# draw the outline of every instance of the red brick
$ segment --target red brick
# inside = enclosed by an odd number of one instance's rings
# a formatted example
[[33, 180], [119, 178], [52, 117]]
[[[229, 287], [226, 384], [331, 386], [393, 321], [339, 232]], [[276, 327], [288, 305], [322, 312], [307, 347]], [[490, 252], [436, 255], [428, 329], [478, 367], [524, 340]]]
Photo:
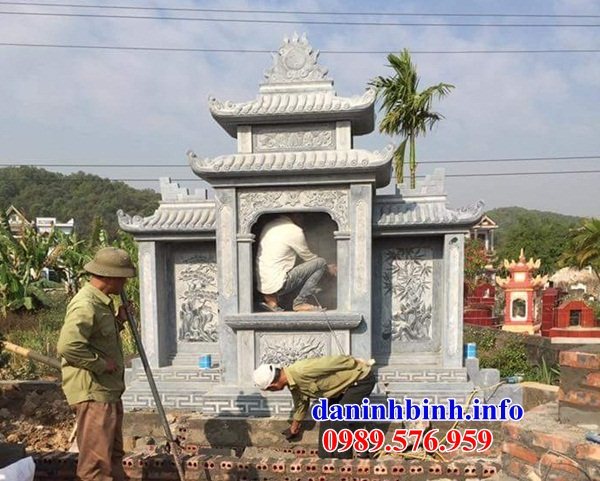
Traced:
[[579, 406], [583, 406], [595, 408], [600, 408], [600, 392], [596, 392], [579, 390], [570, 390], [566, 392], [561, 389], [560, 388], [558, 397], [560, 401], [567, 402], [571, 404]]
[[538, 454], [534, 451], [518, 444], [510, 442], [504, 442], [502, 446], [502, 452], [510, 456], [516, 457], [533, 465], [538, 462], [539, 458]]
[[594, 373], [589, 373], [586, 377], [584, 384], [587, 386], [595, 388], [600, 388], [600, 372], [592, 372]]
[[560, 471], [578, 475], [582, 473], [574, 464], [574, 463], [563, 457], [559, 456], [550, 453], [544, 454], [541, 459], [542, 474], [549, 470], [554, 474]]
[[524, 430], [523, 431], [522, 425], [518, 422], [507, 422], [503, 424], [503, 432], [505, 435], [507, 437], [514, 440], [520, 440]]
[[596, 444], [588, 443], [580, 444], [576, 449], [576, 455], [577, 459], [588, 461], [592, 461], [600, 463], [600, 445]]
[[511, 459], [510, 461], [503, 463], [503, 471], [504, 473], [519, 479], [521, 479], [521, 475], [524, 474], [525, 469], [525, 465], [523, 465], [519, 460]]
[[565, 435], [557, 432], [557, 433], [550, 434], [542, 432], [533, 431], [532, 434], [533, 439], [532, 441], [532, 445], [546, 449], [551, 449], [565, 454], [574, 453], [575, 451], [575, 447], [579, 441], [570, 436]]
[[593, 369], [600, 370], [600, 355], [596, 354], [571, 351], [564, 351], [560, 353], [560, 365], [582, 369]]

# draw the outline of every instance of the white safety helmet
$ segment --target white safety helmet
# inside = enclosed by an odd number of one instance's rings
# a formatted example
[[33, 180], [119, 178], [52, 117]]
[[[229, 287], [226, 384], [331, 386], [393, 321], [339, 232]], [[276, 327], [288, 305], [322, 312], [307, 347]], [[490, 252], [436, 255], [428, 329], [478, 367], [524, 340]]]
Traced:
[[256, 386], [257, 387], [262, 390], [266, 390], [275, 378], [277, 366], [270, 364], [262, 364], [254, 371], [253, 375], [253, 379]]

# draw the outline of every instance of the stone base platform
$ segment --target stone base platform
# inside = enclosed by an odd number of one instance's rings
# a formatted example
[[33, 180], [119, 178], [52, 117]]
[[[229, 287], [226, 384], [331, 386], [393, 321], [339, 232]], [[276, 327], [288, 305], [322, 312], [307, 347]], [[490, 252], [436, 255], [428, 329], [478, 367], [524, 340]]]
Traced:
[[[251, 388], [220, 385], [221, 373], [220, 368], [202, 369], [192, 365], [188, 366], [172, 366], [153, 369], [153, 373], [164, 407], [168, 409], [199, 411], [206, 415], [215, 416], [248, 416], [261, 417], [266, 416], [287, 417], [292, 409], [292, 398], [287, 390], [280, 393], [259, 392]], [[387, 397], [393, 398], [400, 402], [409, 397], [416, 402], [427, 398], [433, 403], [443, 403], [451, 398], [464, 405], [475, 387], [485, 387], [497, 382], [499, 378], [497, 370], [479, 370], [478, 365], [467, 368], [450, 369], [430, 367], [419, 368], [402, 366], [384, 366], [377, 369], [379, 383], [370, 399], [374, 402], [381, 402]], [[127, 389], [124, 394], [123, 401], [126, 409], [142, 409], [154, 407], [154, 401], [143, 370], [136, 359], [127, 374]], [[502, 396], [514, 398], [514, 394], [501, 392]], [[522, 399], [512, 399], [517, 403]]]
[[[186, 366], [179, 365], [152, 369], [153, 376], [160, 394], [163, 405], [166, 409], [173, 409], [198, 411], [202, 409], [203, 397], [208, 390], [220, 381], [221, 373], [220, 368], [201, 369], [194, 365]], [[143, 368], [139, 359], [135, 359], [132, 364], [132, 368], [126, 370], [126, 382], [127, 388], [122, 398], [125, 409], [129, 410], [139, 408], [151, 408], [155, 406], [152, 394]]]
[[600, 426], [592, 425], [586, 426], [562, 424], [558, 421], [558, 403], [552, 402], [537, 407], [528, 412], [521, 421], [505, 423], [503, 428], [504, 442], [502, 446], [502, 465], [504, 473], [521, 480], [569, 481], [600, 480], [600, 445], [585, 440], [586, 431], [599, 431]]

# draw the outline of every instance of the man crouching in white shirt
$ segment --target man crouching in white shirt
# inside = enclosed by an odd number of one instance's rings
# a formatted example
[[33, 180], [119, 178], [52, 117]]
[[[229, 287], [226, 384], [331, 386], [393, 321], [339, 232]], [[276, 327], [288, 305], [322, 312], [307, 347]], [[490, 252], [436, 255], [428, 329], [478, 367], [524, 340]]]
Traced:
[[[334, 277], [337, 273], [337, 268], [335, 264], [327, 264], [324, 259], [312, 253], [308, 247], [304, 233], [299, 225], [301, 218], [299, 214], [293, 214], [279, 215], [265, 225], [260, 236], [256, 261], [257, 287], [264, 300], [261, 304], [262, 308], [274, 312], [284, 310], [279, 306], [278, 297], [299, 289], [299, 294], [293, 299], [293, 311], [319, 311], [323, 309], [307, 302], [317, 291], [317, 285], [326, 271]], [[298, 257], [304, 262], [295, 266]]]

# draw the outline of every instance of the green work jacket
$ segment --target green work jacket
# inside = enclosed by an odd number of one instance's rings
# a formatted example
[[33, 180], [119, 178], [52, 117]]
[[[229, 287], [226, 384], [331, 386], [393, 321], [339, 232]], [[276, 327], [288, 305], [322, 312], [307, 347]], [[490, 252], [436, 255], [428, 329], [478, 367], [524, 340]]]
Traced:
[[288, 386], [293, 397], [294, 407], [292, 418], [297, 421], [303, 420], [308, 410], [311, 399], [322, 398], [333, 398], [343, 393], [351, 384], [367, 376], [371, 369], [370, 365], [351, 356], [341, 355], [303, 359], [283, 369], [288, 379]]
[[[62, 384], [68, 403], [72, 405], [85, 401], [112, 402], [119, 401], [125, 389], [124, 380], [124, 361], [120, 336], [121, 324], [115, 316], [111, 298], [89, 283], [78, 292], [68, 305], [64, 323], [58, 341], [57, 350], [62, 359]], [[106, 358], [112, 358], [118, 367], [113, 373], [106, 373]]]

